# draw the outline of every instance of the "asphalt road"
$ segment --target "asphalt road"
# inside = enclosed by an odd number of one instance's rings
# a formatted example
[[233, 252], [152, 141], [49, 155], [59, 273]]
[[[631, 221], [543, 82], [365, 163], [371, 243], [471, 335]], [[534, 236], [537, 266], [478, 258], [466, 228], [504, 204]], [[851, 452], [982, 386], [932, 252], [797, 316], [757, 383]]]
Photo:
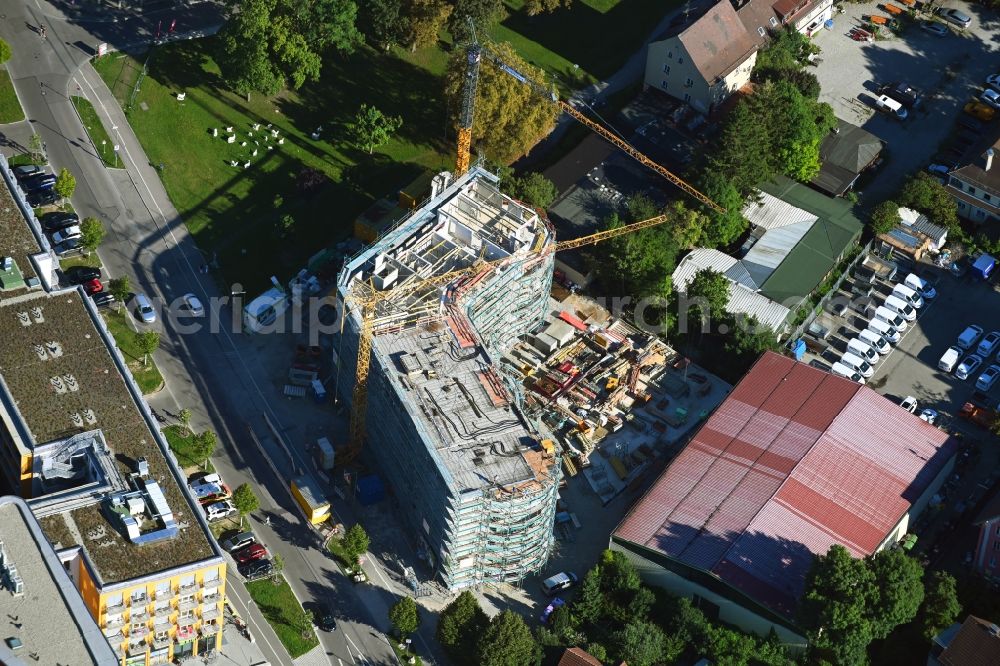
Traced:
[[[135, 289], [167, 303], [191, 291], [209, 305], [224, 302], [213, 282], [198, 273], [203, 260], [109, 90], [87, 63], [98, 42], [122, 47], [152, 38], [156, 28], [172, 16], [182, 15], [181, 27], [191, 31], [211, 25], [218, 15], [209, 5], [180, 6], [138, 15], [104, 9], [97, 16], [67, 15], [57, 5], [17, 0], [0, 0], [0, 35], [13, 46], [14, 56], [7, 66], [31, 127], [42, 136], [52, 168], [68, 168], [78, 179], [72, 203], [80, 215], [103, 219], [109, 233], [99, 253], [109, 276], [129, 275]], [[162, 315], [156, 326], [163, 338], [155, 359], [168, 383], [166, 389], [148, 400], [156, 410], [176, 412], [181, 406], [192, 410], [194, 428], [213, 428], [221, 437], [213, 462], [232, 488], [246, 481], [257, 488], [265, 515], [273, 516], [269, 526], [259, 522], [254, 526], [272, 552], [283, 555], [286, 577], [299, 599], [307, 604], [322, 600], [335, 607], [338, 618], [336, 631], [320, 634], [322, 649], [308, 663], [363, 664], [393, 664], [397, 661], [382, 632], [384, 612], [375, 620], [372, 608], [320, 550], [287, 492], [287, 479], [293, 467], [305, 464], [275, 455], [273, 439], [261, 436], [276, 466], [248, 441], [248, 427], [265, 434], [261, 416], [267, 412], [277, 421], [261, 388], [262, 378], [255, 374], [252, 350], [241, 336], [225, 331], [186, 330], [182, 322]], [[230, 599], [248, 622], [266, 659], [273, 664], [293, 663], [252, 602], [234, 568], [228, 579]], [[68, 97], [79, 93], [90, 99], [119, 149], [124, 169], [105, 169], [89, 140]], [[30, 127], [0, 127], [10, 145], [25, 144]], [[222, 318], [232, 319], [232, 308], [222, 303]], [[39, 37], [38, 25], [46, 25], [46, 39]]]

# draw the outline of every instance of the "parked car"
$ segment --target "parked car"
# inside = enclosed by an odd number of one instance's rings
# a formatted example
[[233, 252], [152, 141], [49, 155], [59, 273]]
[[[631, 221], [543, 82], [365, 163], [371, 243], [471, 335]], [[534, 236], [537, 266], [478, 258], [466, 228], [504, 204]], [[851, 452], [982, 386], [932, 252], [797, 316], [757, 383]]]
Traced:
[[204, 508], [206, 516], [209, 522], [213, 522], [219, 520], [229, 517], [237, 513], [236, 508], [227, 500], [207, 505]]
[[96, 267], [86, 266], [74, 266], [63, 271], [63, 275], [69, 283], [75, 285], [82, 284], [91, 280], [100, 278], [102, 274], [100, 269]]
[[327, 632], [334, 631], [336, 624], [332, 608], [326, 604], [320, 603], [315, 608], [313, 612], [314, 621], [317, 627], [322, 630]]
[[905, 107], [899, 102], [885, 94], [881, 94], [875, 101], [875, 107], [879, 110], [892, 115], [900, 120], [904, 120], [909, 116]]
[[43, 215], [40, 221], [43, 230], [50, 233], [58, 231], [79, 224], [79, 218], [75, 213], [55, 212]]
[[53, 233], [51, 236], [53, 243], [57, 245], [62, 243], [69, 238], [79, 238], [83, 235], [80, 226], [74, 225]]
[[992, 355], [997, 349], [998, 344], [1000, 344], [1000, 332], [994, 331], [986, 335], [979, 343], [976, 353], [985, 359]]
[[926, 280], [913, 273], [909, 273], [904, 279], [903, 284], [919, 292], [925, 300], [934, 299], [937, 294], [933, 286]]
[[43, 190], [29, 193], [27, 197], [28, 204], [35, 208], [55, 204], [60, 200], [60, 196], [49, 190]]
[[947, 27], [938, 22], [930, 21], [920, 21], [921, 29], [936, 36], [942, 37], [948, 35], [949, 31]]
[[44, 171], [44, 167], [39, 165], [23, 165], [12, 168], [13, 174], [18, 181], [33, 176], [42, 174]]
[[938, 413], [935, 409], [926, 408], [921, 411], [919, 418], [923, 420], [929, 424], [934, 425], [938, 416]]
[[252, 543], [234, 552], [233, 556], [239, 564], [245, 563], [266, 558], [268, 553], [265, 547], [258, 543]]
[[927, 168], [928, 172], [933, 174], [944, 175], [948, 174], [952, 169], [946, 165], [940, 164], [930, 164]]
[[23, 179], [20, 184], [23, 190], [28, 193], [43, 190], [52, 190], [56, 181], [56, 176], [49, 174], [41, 174]]
[[991, 390], [1000, 375], [1000, 365], [992, 364], [980, 375], [976, 383], [976, 389], [985, 392]]
[[879, 92], [898, 102], [907, 108], [913, 108], [919, 106], [922, 99], [922, 93], [916, 89], [904, 82], [892, 82], [882, 87]]
[[273, 563], [268, 559], [261, 559], [237, 565], [238, 572], [248, 581], [254, 580], [268, 576], [273, 573]]
[[220, 542], [220, 546], [228, 552], [234, 552], [256, 542], [256, 539], [253, 533], [249, 531], [245, 531], [236, 533]]
[[93, 295], [103, 291], [104, 287], [100, 280], [95, 278], [84, 283], [83, 286], [84, 289], [87, 294], [93, 296]]
[[957, 340], [957, 345], [960, 349], [967, 350], [971, 349], [979, 340], [983, 333], [983, 329], [977, 325], [970, 325], [962, 331]]
[[82, 252], [81, 240], [78, 236], [67, 240], [54, 246], [53, 249], [57, 256], [63, 257]]
[[952, 346], [947, 349], [938, 362], [938, 369], [950, 374], [954, 369], [960, 358], [963, 350], [957, 346]]
[[964, 105], [963, 110], [966, 113], [982, 121], [987, 122], [992, 120], [996, 113], [996, 109], [991, 106], [980, 101], [973, 100]]
[[557, 596], [546, 606], [539, 618], [541, 624], [546, 625], [554, 610], [565, 605], [565, 601]]
[[964, 359], [955, 372], [956, 377], [962, 380], [966, 379], [978, 369], [982, 363], [983, 360], [979, 355], [973, 354]]
[[574, 572], [561, 572], [550, 577], [542, 581], [542, 589], [546, 594], [551, 595], [555, 593], [569, 588], [576, 584], [578, 579]]
[[200, 317], [204, 315], [204, 307], [198, 298], [192, 293], [187, 293], [182, 298], [182, 308], [188, 311], [189, 314], [196, 317]]
[[994, 109], [1000, 109], [1000, 92], [991, 88], [988, 88], [980, 95], [979, 100], [988, 105]]
[[911, 396], [906, 396], [900, 403], [901, 407], [911, 414], [915, 413], [918, 405], [915, 397]]
[[145, 323], [154, 323], [156, 320], [156, 313], [152, 306], [151, 302], [147, 296], [143, 293], [138, 293], [135, 297], [135, 305], [136, 311], [140, 319]]
[[962, 28], [967, 28], [971, 23], [971, 17], [964, 13], [954, 8], [948, 8], [940, 11], [939, 15], [945, 20], [953, 24]]
[[106, 307], [115, 303], [117, 299], [113, 294], [105, 291], [102, 291], [92, 295], [92, 298], [95, 305], [99, 307]]

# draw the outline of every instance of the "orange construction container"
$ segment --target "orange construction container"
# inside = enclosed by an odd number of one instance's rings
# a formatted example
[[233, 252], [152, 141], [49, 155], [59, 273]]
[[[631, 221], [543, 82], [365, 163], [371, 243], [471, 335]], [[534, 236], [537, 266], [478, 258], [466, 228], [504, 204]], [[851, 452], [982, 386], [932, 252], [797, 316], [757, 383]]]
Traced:
[[887, 4], [882, 5], [883, 10], [890, 14], [895, 15], [900, 15], [904, 13], [904, 11], [901, 7], [891, 4]]

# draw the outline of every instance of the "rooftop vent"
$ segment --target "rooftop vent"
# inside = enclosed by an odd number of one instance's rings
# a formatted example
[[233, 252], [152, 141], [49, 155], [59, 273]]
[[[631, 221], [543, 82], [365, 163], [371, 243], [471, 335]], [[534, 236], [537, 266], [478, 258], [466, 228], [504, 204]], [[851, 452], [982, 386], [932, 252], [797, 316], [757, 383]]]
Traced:
[[91, 408], [86, 408], [83, 412], [83, 417], [85, 422], [89, 425], [96, 425], [96, 416], [94, 412]]
[[13, 258], [8, 256], [4, 257], [0, 261], [0, 269], [8, 272], [12, 270], [14, 266]]
[[36, 343], [31, 346], [33, 350], [39, 358], [39, 359], [43, 361], [48, 359], [48, 355], [43, 345]]
[[34, 320], [34, 322], [40, 324], [45, 322], [42, 309], [41, 307], [35, 306], [30, 311], [31, 315]]
[[70, 374], [63, 374], [62, 378], [66, 384], [67, 387], [70, 391], [75, 392], [79, 390], [79, 385], [74, 375]]
[[27, 312], [18, 312], [17, 317], [21, 324], [21, 325], [26, 327], [31, 325], [31, 321], [29, 316]]
[[137, 469], [138, 473], [141, 477], [145, 477], [149, 475], [149, 467], [147, 459], [142, 457], [137, 460]]
[[82, 429], [84, 425], [83, 419], [79, 413], [73, 412], [70, 414], [70, 418], [74, 426]]
[[23, 643], [16, 637], [11, 636], [5, 639], [6, 644], [10, 650], [17, 650], [23, 648]]
[[57, 376], [52, 376], [54, 377], [50, 377], [50, 383], [54, 389], [57, 394], [62, 394], [67, 392], [67, 389], [61, 377]]
[[59, 342], [55, 341], [47, 341], [45, 345], [49, 353], [55, 358], [62, 356], [63, 352], [62, 346]]

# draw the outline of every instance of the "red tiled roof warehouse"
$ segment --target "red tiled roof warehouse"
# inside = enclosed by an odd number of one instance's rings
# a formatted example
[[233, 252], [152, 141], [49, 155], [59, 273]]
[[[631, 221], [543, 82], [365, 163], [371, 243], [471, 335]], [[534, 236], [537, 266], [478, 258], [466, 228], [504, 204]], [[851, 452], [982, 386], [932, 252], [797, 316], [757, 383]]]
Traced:
[[956, 443], [948, 434], [920, 420], [870, 389], [769, 351], [762, 357], [617, 528], [613, 539], [630, 542], [716, 576], [725, 583], [784, 616], [792, 617], [814, 554], [825, 553], [831, 544], [844, 544], [856, 557], [874, 553], [915, 502], [925, 493], [955, 453]]

